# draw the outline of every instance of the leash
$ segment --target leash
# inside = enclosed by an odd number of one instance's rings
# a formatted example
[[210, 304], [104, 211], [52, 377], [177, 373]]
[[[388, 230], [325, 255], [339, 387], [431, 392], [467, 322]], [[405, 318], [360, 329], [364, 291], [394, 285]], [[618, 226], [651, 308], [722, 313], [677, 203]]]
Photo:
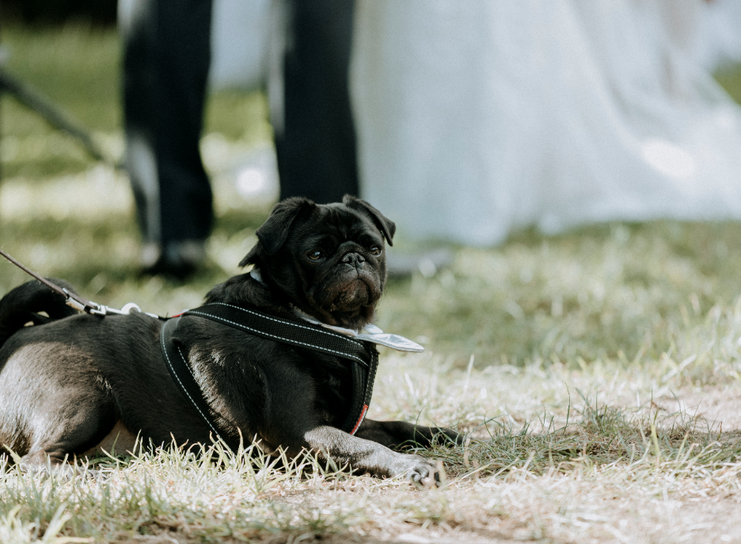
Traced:
[[28, 268], [8, 254], [4, 250], [0, 249], [0, 255], [25, 272], [55, 292], [65, 297], [65, 303], [76, 310], [85, 312], [94, 315], [104, 316], [109, 314], [116, 315], [127, 315], [133, 310], [158, 319], [163, 319], [155, 314], [144, 312], [134, 303], [129, 303], [119, 310], [93, 302], [54, 283], [36, 273]]

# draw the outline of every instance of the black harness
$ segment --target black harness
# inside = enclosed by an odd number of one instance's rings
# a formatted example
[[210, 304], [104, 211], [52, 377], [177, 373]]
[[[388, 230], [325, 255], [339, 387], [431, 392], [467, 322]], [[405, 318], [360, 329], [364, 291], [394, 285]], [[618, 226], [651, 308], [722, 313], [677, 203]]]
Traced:
[[[364, 418], [370, 403], [378, 362], [378, 354], [374, 343], [353, 338], [311, 323], [303, 323], [274, 317], [255, 310], [222, 303], [211, 303], [170, 318], [164, 318], [150, 313], [142, 312], [151, 317], [165, 321], [160, 334], [161, 348], [171, 375], [183, 393], [195, 407], [215, 435], [227, 444], [219, 432], [212, 416], [213, 412], [206, 401], [179, 346], [173, 339], [180, 317], [187, 315], [203, 317], [246, 332], [291, 345], [336, 356], [348, 362], [351, 371], [352, 391], [352, 405], [341, 429], [354, 435]], [[129, 314], [131, 310], [141, 311], [133, 302], [119, 310], [90, 301], [40, 276], [0, 249], [0, 255], [66, 299], [65, 303], [77, 310], [99, 316]], [[408, 351], [421, 351], [421, 345], [411, 349], [407, 346], [399, 347], [392, 344], [393, 348]], [[406, 339], [398, 337], [406, 344], [415, 344]]]
[[182, 316], [198, 316], [271, 340], [339, 357], [350, 365], [352, 387], [351, 408], [341, 429], [351, 434], [355, 433], [362, 422], [370, 404], [378, 362], [378, 353], [373, 343], [358, 340], [317, 325], [278, 318], [255, 310], [222, 303], [211, 303], [188, 311], [165, 322], [161, 330], [161, 348], [170, 373], [184, 394], [195, 407], [216, 437], [225, 441], [219, 432], [212, 416], [212, 411], [194, 377], [178, 343], [173, 339]]

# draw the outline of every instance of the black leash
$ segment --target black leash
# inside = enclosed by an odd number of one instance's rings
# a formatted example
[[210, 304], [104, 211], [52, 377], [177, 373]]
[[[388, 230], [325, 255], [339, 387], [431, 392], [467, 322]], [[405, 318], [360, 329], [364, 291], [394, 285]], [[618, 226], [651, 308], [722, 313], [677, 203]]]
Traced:
[[346, 360], [350, 366], [352, 385], [352, 406], [341, 428], [350, 434], [354, 434], [362, 422], [370, 404], [378, 362], [378, 353], [373, 343], [360, 341], [316, 325], [277, 318], [252, 309], [221, 303], [211, 303], [185, 312], [179, 316], [168, 321], [161, 330], [161, 346], [169, 370], [183, 393], [196, 408], [214, 434], [223, 440], [214, 423], [214, 415], [194, 377], [180, 348], [174, 338], [180, 318], [186, 316], [194, 316], [211, 320], [238, 330], [297, 347], [328, 354]]

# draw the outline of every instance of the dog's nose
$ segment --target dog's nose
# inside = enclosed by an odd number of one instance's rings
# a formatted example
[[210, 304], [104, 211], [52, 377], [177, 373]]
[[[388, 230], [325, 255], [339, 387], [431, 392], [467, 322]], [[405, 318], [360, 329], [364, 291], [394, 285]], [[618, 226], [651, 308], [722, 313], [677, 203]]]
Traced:
[[365, 262], [365, 258], [358, 253], [352, 252], [343, 256], [342, 262], [351, 266], [356, 267], [360, 265]]

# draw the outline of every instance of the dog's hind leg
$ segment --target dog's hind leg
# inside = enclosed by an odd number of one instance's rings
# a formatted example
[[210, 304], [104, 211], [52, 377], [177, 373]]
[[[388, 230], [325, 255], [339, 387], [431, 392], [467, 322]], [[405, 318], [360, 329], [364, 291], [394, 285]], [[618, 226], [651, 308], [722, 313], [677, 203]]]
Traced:
[[25, 465], [45, 465], [48, 461], [55, 464], [82, 453], [98, 444], [111, 430], [119, 419], [114, 397], [93, 363], [94, 356], [71, 342], [47, 341], [30, 342], [28, 337], [39, 336], [33, 332], [36, 327], [29, 327], [18, 333], [0, 351], [12, 350], [12, 354], [5, 362], [0, 373], [0, 445], [15, 452]]
[[67, 461], [71, 462], [75, 456], [80, 456], [94, 449], [114, 428], [118, 419], [112, 410], [101, 410], [100, 406], [84, 406], [80, 406], [76, 414], [70, 414], [69, 409], [63, 410], [67, 414], [62, 414], [58, 417], [53, 416], [50, 420], [43, 417], [38, 426], [37, 432], [30, 432], [32, 440], [28, 451], [20, 459], [21, 465], [27, 468], [45, 466], [49, 463], [53, 465], [58, 465]]

